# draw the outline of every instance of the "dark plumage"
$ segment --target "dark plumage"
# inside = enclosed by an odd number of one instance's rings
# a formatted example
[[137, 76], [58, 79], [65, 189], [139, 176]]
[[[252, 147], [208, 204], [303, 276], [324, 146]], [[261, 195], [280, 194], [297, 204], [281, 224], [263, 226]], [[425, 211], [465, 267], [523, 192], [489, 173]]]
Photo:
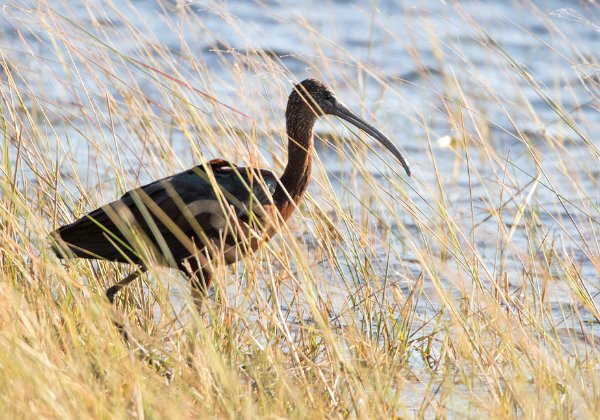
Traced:
[[[185, 235], [186, 240], [194, 236], [187, 236], [197, 228], [209, 237], [217, 236], [219, 228], [223, 228], [227, 217], [224, 203], [220, 203], [205, 167], [197, 166], [189, 170], [151, 183], [128, 192], [119, 199], [95, 210], [73, 223], [62, 227], [52, 233], [58, 240], [55, 249], [68, 255], [69, 251], [77, 257], [142, 264], [141, 256], [129, 243], [134, 241], [132, 229], [137, 229], [137, 234], [145, 237], [154, 249], [160, 249], [162, 239], [166, 242], [175, 260], [189, 256], [191, 243], [180, 237], [169, 223], [173, 221]], [[208, 164], [225, 201], [239, 219], [245, 221], [249, 219], [248, 209], [253, 198], [262, 205], [269, 205], [269, 196], [276, 190], [277, 178], [269, 171], [251, 171], [247, 168], [237, 168], [227, 162], [216, 160]], [[258, 176], [264, 180], [268, 191], [264, 191]], [[60, 247], [59, 242], [63, 242], [68, 248]]]
[[178, 268], [189, 276], [194, 287], [195, 297], [200, 298], [210, 285], [212, 274], [211, 264], [222, 256], [226, 265], [235, 262], [238, 258], [255, 250], [261, 240], [268, 240], [276, 231], [277, 218], [285, 220], [290, 216], [306, 190], [310, 178], [313, 130], [316, 119], [323, 114], [336, 115], [368, 133], [392, 152], [410, 175], [410, 170], [403, 156], [386, 137], [344, 106], [327, 86], [316, 80], [308, 79], [295, 86], [290, 95], [286, 111], [286, 126], [288, 138], [288, 163], [279, 181], [270, 171], [236, 167], [222, 160], [212, 160], [206, 167], [199, 166], [130, 191], [118, 200], [103, 206], [69, 225], [64, 226], [51, 233], [54, 248], [58, 256], [100, 259], [138, 264], [141, 269], [108, 290], [107, 295], [112, 302], [114, 294], [144, 271], [147, 264], [152, 263]]

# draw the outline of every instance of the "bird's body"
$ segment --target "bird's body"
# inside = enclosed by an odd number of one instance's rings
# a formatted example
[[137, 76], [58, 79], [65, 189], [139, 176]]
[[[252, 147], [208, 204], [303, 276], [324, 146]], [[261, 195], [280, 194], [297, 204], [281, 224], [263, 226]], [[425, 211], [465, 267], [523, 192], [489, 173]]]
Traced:
[[[270, 171], [237, 167], [223, 160], [216, 160], [130, 191], [118, 200], [103, 206], [78, 220], [51, 233], [57, 254], [62, 257], [72, 256], [132, 263], [144, 267], [151, 262], [180, 269], [190, 277], [198, 299], [207, 289], [212, 279], [212, 265], [222, 257], [224, 263], [229, 264], [256, 250], [259, 243], [270, 238], [276, 231], [277, 223], [288, 219], [305, 193], [310, 178], [313, 135], [314, 124], [319, 115], [330, 114], [336, 115], [366, 131], [394, 153], [410, 176], [410, 171], [402, 155], [381, 133], [354, 114], [338, 101], [330, 90], [319, 81], [308, 79], [297, 85], [290, 95], [286, 111], [286, 126], [288, 138], [288, 164], [279, 181]], [[138, 274], [128, 277], [107, 292], [110, 301], [119, 289], [133, 280]]]
[[[71, 252], [78, 258], [103, 259], [126, 263], [143, 264], [143, 257], [133, 243], [139, 239], [149, 252], [159, 251], [154, 259], [167, 265], [170, 257], [176, 262], [180, 262], [205, 245], [218, 246], [217, 238], [223, 239], [223, 244], [235, 245], [236, 241], [228, 231], [235, 227], [227, 225], [232, 216], [237, 218], [243, 226], [249, 225], [253, 216], [263, 215], [255, 224], [266, 225], [265, 215], [257, 210], [261, 207], [271, 207], [270, 196], [276, 191], [277, 179], [270, 171], [236, 167], [222, 160], [212, 160], [206, 167], [201, 165], [130, 191], [117, 200], [99, 208], [71, 224], [60, 228], [56, 231], [62, 241], [68, 244]], [[209, 172], [214, 178], [214, 183], [219, 189], [218, 193], [211, 182]], [[163, 250], [164, 244], [168, 245], [168, 253]], [[205, 243], [207, 239], [212, 239], [211, 244]]]

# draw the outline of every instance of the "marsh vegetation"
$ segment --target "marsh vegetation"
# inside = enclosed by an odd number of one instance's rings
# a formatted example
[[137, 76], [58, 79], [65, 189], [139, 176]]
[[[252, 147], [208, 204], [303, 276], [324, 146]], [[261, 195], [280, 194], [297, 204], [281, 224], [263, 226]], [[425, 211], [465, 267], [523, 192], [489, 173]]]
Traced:
[[[472, 417], [588, 418], [600, 412], [600, 168], [599, 10], [594, 2], [573, 2], [570, 9], [551, 3], [435, 3], [418, 9], [393, 1], [365, 2], [107, 2], [54, 0], [41, 2], [9, 2], [2, 8], [0, 115], [3, 160], [0, 187], [0, 405], [5, 416], [84, 417], [330, 417]], [[313, 179], [302, 205], [274, 239], [235, 267], [218, 266], [203, 314], [194, 311], [186, 279], [176, 271], [153, 267], [110, 307], [103, 290], [129, 273], [130, 267], [109, 262], [59, 261], [50, 250], [46, 234], [133, 188], [216, 157], [281, 173], [286, 160], [284, 107], [292, 85], [308, 76], [328, 81], [344, 101], [387, 134], [411, 161], [413, 177], [407, 179], [398, 163], [374, 142], [328, 118], [318, 124]], [[127, 346], [113, 323], [116, 318], [126, 323], [131, 340]]]

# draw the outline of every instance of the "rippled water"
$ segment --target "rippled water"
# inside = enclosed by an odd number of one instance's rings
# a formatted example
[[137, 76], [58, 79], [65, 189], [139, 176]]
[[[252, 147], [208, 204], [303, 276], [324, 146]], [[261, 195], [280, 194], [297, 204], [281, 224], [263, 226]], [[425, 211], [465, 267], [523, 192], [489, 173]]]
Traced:
[[[218, 99], [254, 116], [266, 104], [265, 97], [272, 101], [272, 120], [282, 122], [278, 128], [256, 121], [265, 131], [282, 130], [284, 98], [293, 81], [315, 76], [327, 80], [349, 106], [367, 114], [399, 145], [410, 159], [416, 178], [407, 184], [408, 194], [420, 210], [433, 218], [438, 213], [431, 205], [438, 196], [425, 186], [441, 185], [447, 210], [456, 220], [473, 229], [477, 247], [488, 267], [497, 268], [498, 220], [490, 219], [489, 202], [500, 208], [504, 187], [513, 193], [524, 188], [521, 201], [539, 180], [535, 194], [541, 234], [553, 238], [564, 234], [560, 225], [573, 228], [569, 221], [572, 216], [580, 222], [578, 235], [591, 241], [598, 232], [599, 214], [589, 204], [600, 205], [598, 160], [600, 119], [598, 53], [600, 45], [600, 13], [593, 3], [580, 1], [544, 1], [528, 3], [497, 1], [452, 3], [444, 1], [419, 2], [419, 7], [398, 1], [297, 1], [159, 2], [141, 0], [116, 10], [77, 2], [48, 1], [49, 5], [93, 33], [106, 36], [121, 53], [138, 58], [140, 50], [158, 42], [180, 59], [178, 70], [192, 86], [209, 86]], [[57, 82], [67, 71], [47, 48], [52, 39], [38, 20], [14, 5], [6, 5], [1, 23], [0, 45], [7, 56], [20, 63], [29, 83], [51, 106], [76, 121], [80, 112], [77, 102], [97, 93], [92, 82], [88, 91], [71, 90]], [[317, 150], [337, 194], [343, 197], [351, 193], [346, 183], [354, 163], [317, 141]], [[102, 164], [78, 139], [81, 126], [89, 135], [95, 129], [83, 120], [80, 126], [69, 121], [58, 136], [69, 135], [73, 154], [79, 156], [83, 175], [93, 185], [99, 174], [90, 169]], [[465, 148], [445, 147], [443, 140], [462, 138], [450, 122], [448, 106], [463, 110], [465, 131], [475, 133]], [[599, 269], [584, 251], [572, 257], [581, 263], [581, 273], [593, 294], [600, 287]], [[391, 272], [395, 272], [402, 288], [406, 270], [417, 278], [423, 270], [398, 246], [406, 261], [391, 261]], [[564, 122], [540, 91], [557, 100], [583, 131], [580, 136]], [[513, 279], [522, 279], [523, 266], [516, 254], [506, 261], [505, 271], [517, 273]], [[156, 83], [142, 73], [136, 80], [150, 98], [156, 94]], [[564, 286], [557, 284], [551, 298], [560, 316]], [[266, 68], [257, 51], [265, 51], [283, 67]], [[383, 185], [390, 171], [375, 164], [368, 166]], [[527, 250], [527, 238], [521, 229], [515, 229], [513, 241]], [[127, 24], [143, 29], [145, 40], [130, 38]], [[311, 186], [312, 198], [326, 209], [328, 200], [319, 196], [317, 187]], [[408, 215], [403, 221], [416, 237], [420, 233]], [[181, 146], [183, 164], [194, 164], [190, 154]], [[477, 142], [488, 143], [495, 157], [487, 156]], [[515, 220], [514, 207], [505, 209], [506, 221]], [[200, 73], [193, 67], [189, 55], [205, 66]], [[141, 183], [158, 174], [139, 172]], [[387, 249], [377, 250], [377, 258], [386, 261]], [[331, 126], [320, 123], [317, 130], [325, 135]], [[580, 191], [573, 191], [572, 179], [579, 179]], [[466, 153], [475, 175], [463, 164]], [[594, 322], [590, 314], [582, 310], [584, 321]], [[561, 156], [574, 166], [564, 167], [559, 160]], [[433, 154], [440, 180], [431, 165]], [[511, 282], [510, 287], [515, 291], [522, 285]], [[239, 107], [241, 90], [247, 95]], [[582, 217], [582, 206], [592, 217]], [[542, 160], [543, 174], [535, 158]], [[114, 197], [105, 191], [105, 200]]]

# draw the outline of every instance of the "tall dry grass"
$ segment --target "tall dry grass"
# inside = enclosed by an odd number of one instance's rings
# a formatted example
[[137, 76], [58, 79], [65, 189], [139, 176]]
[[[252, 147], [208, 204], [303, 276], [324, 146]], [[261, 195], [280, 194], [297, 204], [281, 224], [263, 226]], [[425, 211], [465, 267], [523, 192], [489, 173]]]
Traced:
[[[465, 27], [477, 53], [497, 66], [497, 80], [489, 80], [459, 44], [449, 46], [433, 24], [412, 21], [411, 36], [377, 19], [377, 4], [357, 9], [388, 42], [402, 47], [418, 81], [392, 76], [340, 45], [290, 7], [271, 19], [292, 27], [312, 53], [290, 56], [219, 42], [220, 30], [244, 40], [246, 24], [222, 4], [87, 2], [77, 5], [67, 2], [9, 3], [3, 9], [5, 32], [2, 51], [1, 124], [2, 130], [0, 332], [0, 400], [5, 417], [350, 417], [593, 417], [600, 411], [598, 301], [600, 270], [598, 103], [598, 60], [564, 32], [551, 17], [531, 4], [514, 5], [540, 22], [554, 42], [540, 38], [536, 50], [572, 67], [567, 73], [557, 71], [556, 86], [543, 85], [537, 76], [460, 4], [448, 5]], [[130, 268], [106, 262], [58, 261], [49, 250], [46, 233], [134, 187], [214, 157], [281, 171], [285, 162], [283, 110], [294, 76], [291, 66], [336, 85], [342, 99], [351, 102], [403, 147], [414, 166], [414, 177], [406, 180], [391, 157], [327, 121], [320, 124], [315, 175], [303, 205], [277, 237], [235, 268], [218, 267], [214, 288], [202, 314], [194, 312], [187, 285], [179, 273], [154, 267], [123, 295], [114, 309], [105, 301], [104, 289], [127, 274]], [[591, 17], [564, 10], [561, 16], [596, 29]], [[114, 326], [114, 319], [124, 319], [131, 338], [128, 346]], [[216, 15], [222, 23], [218, 29], [210, 25]], [[378, 45], [365, 46], [376, 57]], [[394, 118], [406, 121], [399, 132]], [[523, 37], [538, 37], [523, 28]], [[431, 57], [422, 56], [423, 42]], [[459, 57], [462, 66], [448, 64]]]

